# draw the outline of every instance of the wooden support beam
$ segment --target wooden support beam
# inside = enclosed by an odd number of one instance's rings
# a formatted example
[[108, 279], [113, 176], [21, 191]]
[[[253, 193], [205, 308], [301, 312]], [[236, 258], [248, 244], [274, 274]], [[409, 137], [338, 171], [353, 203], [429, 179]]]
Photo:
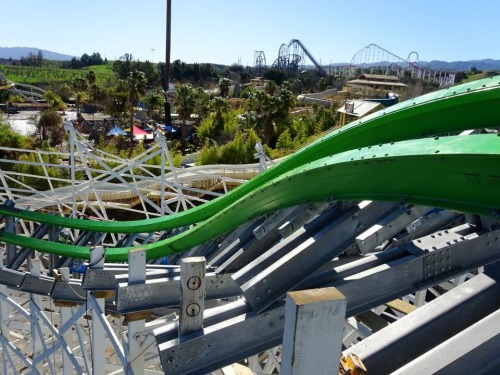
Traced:
[[202, 329], [203, 327], [203, 320], [205, 293], [205, 275], [206, 261], [204, 257], [191, 257], [180, 260], [181, 269], [181, 281], [180, 288], [181, 294], [180, 305], [179, 328], [179, 337], [183, 336]]
[[388, 307], [394, 310], [407, 315], [416, 310], [418, 308], [417, 307], [399, 299], [397, 299], [384, 304]]
[[309, 290], [289, 292], [286, 297], [285, 314], [285, 325], [283, 337], [283, 350], [281, 368], [281, 373], [292, 375], [331, 375], [339, 368], [344, 327], [345, 323], [346, 299], [336, 288], [322, 288]]

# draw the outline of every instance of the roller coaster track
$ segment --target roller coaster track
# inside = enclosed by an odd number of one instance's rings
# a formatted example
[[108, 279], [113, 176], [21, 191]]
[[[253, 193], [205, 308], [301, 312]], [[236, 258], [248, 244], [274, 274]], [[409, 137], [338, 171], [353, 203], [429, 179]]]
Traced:
[[[281, 208], [305, 202], [324, 200], [367, 199], [402, 201], [489, 215], [494, 215], [500, 207], [500, 201], [496, 193], [498, 176], [493, 167], [497, 161], [497, 138], [493, 136], [476, 136], [468, 138], [443, 138], [438, 140], [428, 137], [461, 130], [497, 126], [500, 110], [495, 104], [500, 98], [499, 76], [442, 90], [401, 103], [357, 121], [314, 142], [233, 191], [206, 204], [174, 215], [141, 221], [99, 222], [55, 216], [5, 207], [0, 208], [0, 214], [51, 225], [105, 233], [144, 233], [196, 224], [193, 228], [176, 236], [147, 245], [149, 259], [186, 250], [209, 239], [219, 236], [240, 224]], [[85, 259], [89, 259], [89, 247], [60, 244], [4, 232], [0, 237], [0, 241], [49, 253]], [[112, 261], [124, 261], [132, 247], [107, 248], [107, 260]], [[383, 179], [379, 180], [371, 171], [379, 169]], [[363, 184], [367, 190], [358, 190]], [[428, 185], [433, 180], [440, 183]]]
[[16, 83], [6, 78], [0, 70], [0, 81], [6, 82], [12, 86], [8, 90], [15, 94], [19, 94], [24, 98], [28, 100], [34, 100], [34, 98], [40, 99], [44, 99], [45, 90], [35, 86], [27, 84], [22, 84]]
[[296, 72], [299, 68], [304, 66], [305, 62], [305, 57], [307, 56], [321, 74], [327, 74], [323, 67], [319, 64], [309, 51], [302, 43], [299, 39], [292, 39], [288, 45], [284, 44], [280, 47], [278, 57], [273, 64], [272, 67], [278, 69]]
[[393, 75], [400, 77], [407, 71], [412, 76], [426, 81], [437, 82], [441, 87], [445, 87], [453, 85], [455, 77], [455, 73], [450, 71], [431, 69], [419, 66], [419, 60], [417, 52], [411, 52], [406, 59], [402, 58], [383, 48], [375, 44], [371, 44], [356, 52], [353, 56], [349, 69], [352, 75], [355, 68], [367, 69], [380, 74]]
[[[341, 343], [362, 357], [371, 374], [388, 373], [413, 364], [414, 373], [434, 373], [413, 359], [425, 360], [427, 355], [437, 355], [440, 363], [453, 357], [441, 354], [447, 347], [454, 356], [460, 341], [460, 360], [472, 363], [475, 370], [481, 370], [471, 358], [479, 356], [498, 370], [497, 345], [483, 335], [484, 330], [498, 340], [500, 269], [491, 265], [500, 259], [500, 233], [498, 222], [500, 203], [500, 138], [495, 133], [463, 135], [464, 130], [499, 128], [500, 76], [430, 93], [396, 105], [350, 124], [317, 140], [232, 191], [193, 209], [154, 219], [112, 222], [70, 218], [14, 208], [8, 200], [0, 209], [0, 242], [5, 243], [6, 261], [0, 264], [0, 366], [4, 373], [62, 374], [147, 373], [178, 375], [207, 373], [245, 359], [255, 373], [276, 373], [283, 362], [284, 331], [287, 318], [284, 296], [287, 291], [334, 287], [346, 297], [346, 331]], [[179, 322], [169, 320], [167, 314], [183, 304], [179, 294], [182, 281], [182, 266], [146, 263], [146, 258], [159, 260], [167, 253], [173, 265], [181, 256], [206, 256], [206, 299], [216, 301], [216, 307], [204, 308], [203, 329], [190, 336], [179, 334]], [[82, 232], [74, 245], [57, 241], [62, 227]], [[80, 272], [74, 261], [91, 258], [90, 264], [77, 263], [84, 268], [84, 279], [70, 278], [70, 265]], [[107, 232], [124, 234], [116, 246], [101, 247]], [[21, 224], [32, 229], [28, 237], [16, 233]], [[394, 322], [385, 329], [387, 315]], [[162, 318], [144, 318], [155, 312]], [[193, 181], [187, 169], [186, 181]]]

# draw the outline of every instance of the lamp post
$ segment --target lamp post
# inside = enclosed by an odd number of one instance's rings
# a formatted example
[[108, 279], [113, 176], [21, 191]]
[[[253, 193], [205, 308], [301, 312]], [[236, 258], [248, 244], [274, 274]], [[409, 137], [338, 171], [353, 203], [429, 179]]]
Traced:
[[165, 82], [164, 89], [165, 103], [164, 107], [165, 113], [165, 119], [166, 125], [172, 125], [171, 114], [171, 107], [167, 93], [169, 86], [170, 62], [170, 56], [171, 34], [171, 0], [167, 0], [166, 19], [166, 44], [165, 75]]

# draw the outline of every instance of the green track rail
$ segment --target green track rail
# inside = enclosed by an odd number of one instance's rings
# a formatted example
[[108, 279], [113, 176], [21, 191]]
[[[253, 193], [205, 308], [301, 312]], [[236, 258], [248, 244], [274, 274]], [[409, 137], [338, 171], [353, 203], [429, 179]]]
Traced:
[[494, 127], [498, 125], [500, 117], [500, 77], [489, 78], [431, 93], [396, 105], [359, 120], [316, 141], [229, 193], [200, 206], [177, 214], [146, 220], [104, 222], [62, 217], [30, 211], [23, 211], [0, 207], [0, 213], [31, 221], [63, 227], [107, 233], [145, 233], [181, 227], [208, 219], [229, 205], [280, 175], [300, 166], [324, 157], [356, 148], [382, 143], [392, 142], [475, 128]]
[[[0, 213], [24, 219], [60, 226], [100, 232], [134, 233], [160, 230], [198, 223], [193, 228], [176, 236], [140, 247], [147, 249], [148, 258], [156, 258], [186, 250], [224, 233], [249, 220], [282, 208], [308, 202], [327, 200], [359, 200], [364, 199], [406, 202], [494, 216], [500, 209], [500, 172], [497, 171], [500, 159], [500, 137], [493, 135], [452, 136], [432, 138], [428, 136], [474, 128], [497, 127], [500, 117], [500, 77], [494, 77], [430, 94], [397, 105], [356, 122], [315, 142], [228, 194], [197, 208], [178, 214], [151, 220], [115, 222], [99, 222], [59, 217], [27, 211], [14, 210], [2, 207]], [[44, 252], [85, 259], [89, 259], [89, 248], [45, 241], [4, 232], [0, 236], [0, 241]], [[128, 253], [133, 247], [123, 248], [106, 248], [106, 261], [127, 261]]]

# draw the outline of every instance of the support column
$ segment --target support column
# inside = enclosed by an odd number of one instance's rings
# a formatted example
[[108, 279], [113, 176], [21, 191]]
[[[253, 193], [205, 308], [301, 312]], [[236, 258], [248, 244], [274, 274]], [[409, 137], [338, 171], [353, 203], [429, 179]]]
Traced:
[[[6, 218], [5, 216], [5, 232], [8, 233], [14, 234], [16, 233], [15, 222], [15, 218], [11, 216], [7, 216]], [[12, 244], [6, 244], [7, 254], [7, 263], [8, 263], [14, 259], [15, 259], [16, 251], [16, 246]]]
[[[92, 309], [92, 328], [91, 332], [92, 338], [92, 375], [105, 375], [105, 332], [99, 320], [98, 313]], [[90, 253], [90, 269], [104, 269], [104, 246], [95, 246]], [[95, 291], [88, 297], [95, 299], [96, 304], [100, 307], [103, 312], [105, 311], [105, 303], [104, 292]]]
[[[60, 326], [63, 327], [72, 317], [72, 306], [76, 306], [76, 304], [71, 302], [64, 301], [55, 301], [56, 306], [60, 307], [60, 312], [61, 322]], [[63, 375], [73, 375], [73, 363], [72, 363], [68, 353], [64, 350], [62, 350], [63, 370]], [[73, 348], [73, 338], [71, 329], [67, 329], [62, 335], [65, 342], [68, 347]], [[70, 282], [70, 273], [69, 268], [66, 267], [59, 269], [59, 271], [63, 282]]]
[[283, 349], [281, 369], [282, 374], [299, 375], [330, 375], [337, 372], [339, 367], [346, 312], [346, 298], [335, 288], [323, 288], [309, 290], [289, 292], [286, 297], [285, 314], [285, 325], [283, 337]]
[[[0, 298], [0, 334], [8, 341], [10, 341], [10, 331], [8, 326], [10, 310], [9, 305]], [[1, 369], [3, 374], [8, 374], [8, 356], [6, 352], [8, 349], [4, 345], [2, 353], [3, 360]], [[0, 269], [4, 268], [3, 260], [4, 256], [4, 250], [0, 250]], [[6, 296], [7, 296], [7, 288], [4, 284], [0, 284], [0, 292]]]
[[[30, 309], [31, 313], [30, 326], [32, 339], [33, 351], [33, 358], [35, 358], [44, 350], [43, 345], [44, 337], [40, 337], [39, 332], [43, 332], [42, 331], [41, 327], [37, 327], [40, 321], [37, 314], [34, 313], [35, 310], [33, 305], [38, 305], [42, 310], [42, 305], [38, 303], [41, 299], [41, 298], [34, 294], [30, 293]], [[40, 277], [41, 265], [41, 261], [39, 258], [29, 259], [29, 268], [31, 276], [38, 278]], [[40, 361], [35, 367], [36, 371], [38, 371], [41, 375], [43, 372], [43, 361]]]
[[[127, 374], [134, 375], [144, 375], [144, 350], [142, 346], [144, 342], [142, 334], [145, 330], [145, 325], [144, 314], [137, 313], [127, 315], [128, 327], [128, 340], [129, 348], [127, 358]], [[128, 285], [143, 284], [146, 278], [146, 249], [137, 249], [129, 252], [128, 263], [129, 261], [129, 272]]]
[[205, 269], [206, 261], [204, 257], [192, 257], [181, 259], [180, 263], [181, 267], [181, 283], [180, 285], [181, 291], [179, 325], [179, 337], [183, 336], [202, 329], [203, 327], [204, 302], [205, 298]]

